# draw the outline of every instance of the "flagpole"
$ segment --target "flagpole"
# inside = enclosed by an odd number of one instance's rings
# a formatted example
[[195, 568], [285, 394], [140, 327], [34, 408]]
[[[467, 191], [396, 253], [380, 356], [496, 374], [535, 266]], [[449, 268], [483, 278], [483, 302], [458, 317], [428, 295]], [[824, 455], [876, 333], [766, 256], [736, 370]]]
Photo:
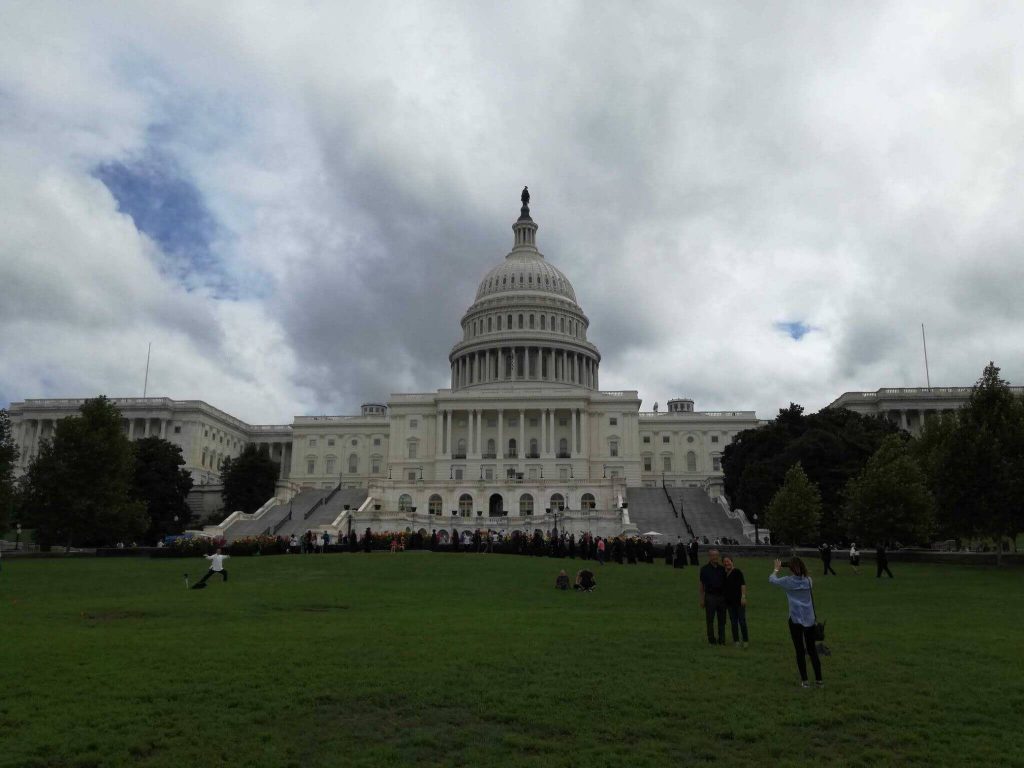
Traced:
[[143, 398], [145, 398], [147, 394], [148, 386], [148, 375], [150, 363], [150, 356], [152, 343], [149, 342], [147, 350], [147, 359], [145, 372], [144, 387]]
[[924, 323], [921, 324], [922, 336], [922, 340], [926, 373], [927, 388], [931, 389], [930, 380], [930, 376], [928, 359]]

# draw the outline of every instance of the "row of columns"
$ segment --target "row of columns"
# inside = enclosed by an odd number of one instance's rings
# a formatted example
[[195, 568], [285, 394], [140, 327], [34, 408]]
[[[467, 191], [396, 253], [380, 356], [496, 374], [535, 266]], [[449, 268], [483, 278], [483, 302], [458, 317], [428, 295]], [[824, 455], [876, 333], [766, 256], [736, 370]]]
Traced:
[[[495, 458], [525, 458], [527, 452], [526, 423], [527, 413], [539, 412], [540, 424], [538, 451], [542, 457], [553, 458], [556, 453], [555, 428], [558, 412], [567, 410], [551, 408], [531, 409], [507, 409], [518, 414], [518, 435], [516, 456], [505, 456], [505, 409], [485, 409], [443, 410], [437, 421], [438, 437], [436, 441], [439, 458], [451, 459], [454, 454], [453, 448], [454, 436], [453, 421], [456, 413], [466, 413], [466, 458], [483, 459], [483, 423], [487, 413], [496, 414], [497, 428]], [[569, 409], [570, 418], [568, 446], [569, 458], [580, 456], [582, 446], [587, 444], [587, 422], [585, 410]]]
[[292, 455], [291, 446], [292, 442], [267, 442], [266, 441], [256, 443], [258, 450], [266, 449], [268, 454], [272, 460], [279, 462], [279, 478], [283, 479], [290, 476], [290, 467]]
[[455, 389], [477, 384], [520, 380], [535, 381], [553, 381], [578, 384], [593, 389], [598, 389], [598, 362], [587, 354], [557, 348], [525, 346], [495, 348], [466, 353], [452, 363], [451, 386]]

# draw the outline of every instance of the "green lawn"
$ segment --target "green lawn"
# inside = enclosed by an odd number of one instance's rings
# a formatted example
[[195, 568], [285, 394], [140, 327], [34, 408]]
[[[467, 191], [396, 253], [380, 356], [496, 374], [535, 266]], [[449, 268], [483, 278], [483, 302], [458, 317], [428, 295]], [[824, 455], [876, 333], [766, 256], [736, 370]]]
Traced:
[[800, 690], [786, 625], [786, 597], [767, 584], [768, 560], [740, 561], [749, 583], [750, 649], [707, 647], [696, 595], [696, 569], [673, 570], [663, 564], [603, 567], [595, 594], [560, 593], [551, 588], [559, 565], [571, 570], [579, 561], [462, 554], [384, 553], [230, 559], [230, 582], [186, 592], [181, 574], [200, 575], [206, 561], [130, 559], [4, 561], [0, 584], [0, 766], [382, 766], [386, 765], [651, 766], [718, 763], [724, 766], [1024, 765], [1024, 574], [1019, 570], [894, 564], [895, 580], [877, 581], [867, 567], [858, 578], [838, 563], [839, 577], [820, 579], [815, 593], [835, 655], [825, 660], [825, 690]]

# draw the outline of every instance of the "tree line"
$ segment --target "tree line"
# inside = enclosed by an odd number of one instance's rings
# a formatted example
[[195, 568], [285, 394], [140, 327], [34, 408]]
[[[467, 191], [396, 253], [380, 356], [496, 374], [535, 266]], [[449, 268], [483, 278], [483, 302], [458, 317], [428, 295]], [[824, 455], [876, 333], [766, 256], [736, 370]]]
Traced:
[[777, 542], [791, 544], [846, 541], [926, 544], [935, 539], [988, 539], [996, 542], [1000, 551], [1006, 538], [1013, 542], [1024, 527], [1024, 399], [1015, 396], [993, 362], [988, 364], [962, 409], [928, 417], [916, 438], [879, 416], [864, 416], [845, 409], [826, 408], [807, 416], [799, 405], [792, 404], [766, 425], [740, 433], [723, 454], [725, 491], [735, 507], [744, 509], [749, 518], [756, 513]]
[[[169, 534], [181, 533], [195, 521], [186, 499], [194, 485], [179, 445], [155, 436], [132, 441], [123, 433], [121, 412], [104, 395], [84, 402], [78, 415], [57, 421], [53, 436], [40, 441], [38, 452], [23, 476], [15, 481], [14, 470], [18, 457], [8, 413], [0, 409], [0, 533], [16, 521], [33, 530], [40, 546], [90, 547], [137, 541], [151, 544]], [[273, 495], [278, 467], [266, 453], [249, 444], [238, 457], [225, 459], [221, 469], [225, 508], [252, 512]]]

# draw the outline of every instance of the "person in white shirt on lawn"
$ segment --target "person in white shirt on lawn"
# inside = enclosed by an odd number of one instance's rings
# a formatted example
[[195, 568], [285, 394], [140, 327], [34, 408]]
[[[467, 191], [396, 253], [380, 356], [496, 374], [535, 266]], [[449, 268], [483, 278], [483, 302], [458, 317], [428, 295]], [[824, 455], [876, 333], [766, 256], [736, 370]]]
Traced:
[[209, 569], [202, 579], [193, 586], [193, 589], [201, 588], [209, 578], [215, 574], [221, 574], [225, 583], [228, 579], [228, 573], [222, 563], [230, 556], [222, 554], [222, 549], [218, 548], [213, 555], [205, 555], [204, 557], [211, 562]]

